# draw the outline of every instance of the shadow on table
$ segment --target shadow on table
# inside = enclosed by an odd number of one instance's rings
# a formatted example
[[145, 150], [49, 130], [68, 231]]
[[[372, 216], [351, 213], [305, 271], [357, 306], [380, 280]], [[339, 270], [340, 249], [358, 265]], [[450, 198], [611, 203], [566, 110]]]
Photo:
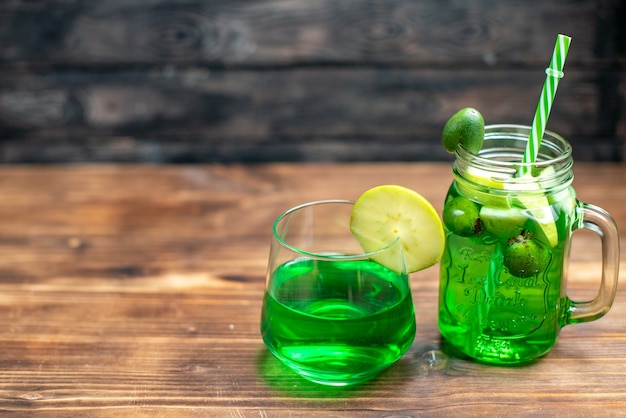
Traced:
[[440, 350], [436, 344], [414, 344], [413, 348], [397, 362], [382, 372], [375, 378], [370, 381], [361, 384], [339, 387], [322, 385], [311, 382], [300, 376], [273, 356], [267, 349], [260, 349], [257, 360], [257, 368], [260, 376], [268, 386], [284, 395], [300, 398], [341, 399], [363, 396], [364, 393], [383, 390], [387, 391], [406, 384], [408, 380], [423, 379], [433, 374], [445, 373], [449, 363], [449, 358]]

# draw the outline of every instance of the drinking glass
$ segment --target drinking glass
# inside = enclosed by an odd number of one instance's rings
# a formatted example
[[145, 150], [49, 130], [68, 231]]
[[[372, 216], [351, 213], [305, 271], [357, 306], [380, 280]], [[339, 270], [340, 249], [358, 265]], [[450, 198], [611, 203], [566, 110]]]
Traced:
[[[553, 132], [546, 132], [541, 142], [537, 163], [521, 163], [530, 130], [528, 126], [506, 125], [486, 126], [484, 145], [477, 156], [459, 148], [453, 167], [454, 179], [448, 191], [443, 211], [446, 245], [440, 268], [439, 325], [442, 336], [454, 348], [467, 356], [489, 363], [512, 364], [530, 361], [549, 352], [555, 343], [561, 328], [566, 325], [596, 320], [609, 311], [616, 294], [619, 263], [619, 239], [616, 223], [608, 213], [599, 207], [578, 201], [572, 183], [573, 178], [571, 148], [564, 138]], [[593, 300], [581, 302], [571, 300], [567, 295], [567, 274], [572, 232], [584, 228], [598, 234], [602, 243], [602, 266], [598, 294]]]
[[402, 246], [398, 240], [371, 253], [364, 253], [350, 231], [349, 224], [353, 202], [341, 200], [311, 202], [292, 208], [279, 216], [274, 223], [261, 320], [261, 332], [266, 346], [278, 359], [305, 378], [317, 383], [339, 386], [361, 383], [372, 378], [398, 360], [410, 347], [414, 339], [416, 327], [412, 297], [406, 272], [393, 271], [373, 261], [371, 257], [386, 251], [403, 257], [397, 246]]

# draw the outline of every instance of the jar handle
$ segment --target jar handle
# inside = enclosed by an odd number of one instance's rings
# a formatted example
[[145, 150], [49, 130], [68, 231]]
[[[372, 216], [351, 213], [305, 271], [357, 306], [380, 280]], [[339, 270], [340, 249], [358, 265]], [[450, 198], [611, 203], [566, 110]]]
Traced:
[[569, 301], [567, 324], [572, 324], [593, 321], [605, 315], [609, 310], [614, 301], [617, 289], [620, 255], [620, 244], [617, 224], [610, 214], [603, 209], [593, 205], [579, 202], [576, 209], [578, 219], [582, 221], [577, 223], [574, 229], [587, 229], [594, 232], [600, 237], [602, 245], [602, 273], [599, 291], [597, 295], [593, 300], [584, 302]]

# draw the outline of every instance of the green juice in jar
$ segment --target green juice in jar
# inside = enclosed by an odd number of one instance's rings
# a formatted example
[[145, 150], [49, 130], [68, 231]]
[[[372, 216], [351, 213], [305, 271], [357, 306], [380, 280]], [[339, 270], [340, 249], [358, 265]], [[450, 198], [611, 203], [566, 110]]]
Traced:
[[561, 304], [566, 302], [563, 278], [569, 250], [570, 226], [575, 204], [574, 190], [567, 186], [547, 196], [543, 190], [502, 191], [491, 182], [491, 188], [465, 182], [461, 179], [451, 184], [444, 209], [444, 226], [446, 234], [446, 247], [441, 263], [439, 314], [439, 326], [443, 337], [456, 349], [473, 358], [492, 363], [518, 363], [530, 360], [547, 353], [556, 342], [558, 331], [566, 322]]
[[[456, 114], [444, 128], [444, 144], [456, 157], [452, 166], [453, 181], [444, 200], [443, 217], [446, 242], [440, 267], [439, 326], [444, 342], [444, 348], [484, 363], [513, 365], [531, 361], [548, 353], [555, 344], [562, 326], [597, 320], [608, 312], [615, 298], [618, 280], [620, 249], [617, 225], [608, 212], [594, 205], [577, 200], [572, 183], [574, 177], [571, 146], [565, 138], [551, 131], [545, 131], [535, 160], [527, 161], [524, 157], [531, 131], [529, 126], [506, 124], [485, 126], [484, 131], [468, 137], [455, 131], [459, 126]], [[600, 285], [596, 298], [586, 301], [574, 301], [567, 296], [568, 267], [572, 234], [579, 229], [586, 229], [600, 236], [602, 247]], [[466, 148], [461, 140], [478, 139], [473, 149]]]

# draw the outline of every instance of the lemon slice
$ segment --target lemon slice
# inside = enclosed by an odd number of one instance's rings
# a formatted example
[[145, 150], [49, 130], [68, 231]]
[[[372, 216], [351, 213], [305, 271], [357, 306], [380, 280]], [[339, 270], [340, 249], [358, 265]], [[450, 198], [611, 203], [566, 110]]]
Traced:
[[392, 244], [397, 239], [401, 245], [391, 246], [388, 251], [381, 252], [371, 257], [377, 262], [393, 271], [411, 273], [430, 267], [440, 261], [444, 248], [445, 237], [441, 220], [433, 206], [422, 196], [413, 190], [397, 185], [381, 185], [364, 192], [355, 203], [351, 214], [350, 229], [366, 253], [373, 252]]

